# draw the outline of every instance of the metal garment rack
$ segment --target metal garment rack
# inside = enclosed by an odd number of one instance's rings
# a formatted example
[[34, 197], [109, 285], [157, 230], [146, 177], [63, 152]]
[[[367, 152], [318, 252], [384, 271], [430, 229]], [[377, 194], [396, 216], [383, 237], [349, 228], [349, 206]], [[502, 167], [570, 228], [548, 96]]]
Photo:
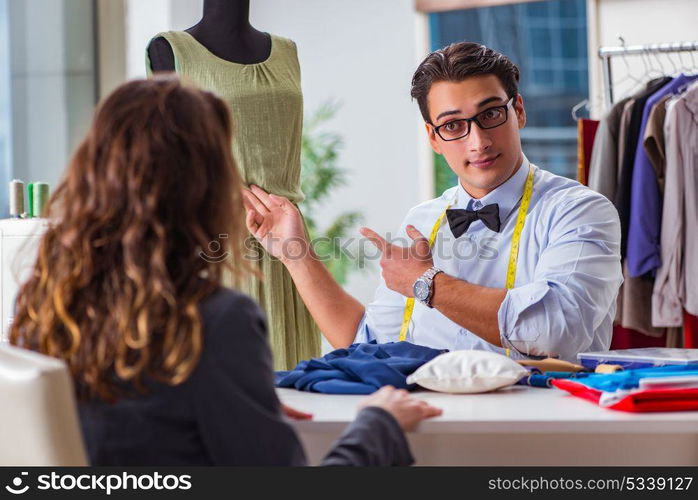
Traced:
[[625, 46], [623, 39], [619, 37], [623, 45], [614, 47], [600, 47], [598, 55], [602, 59], [603, 67], [603, 74], [605, 90], [605, 103], [607, 110], [613, 104], [613, 89], [611, 63], [611, 58], [615, 56], [640, 55], [667, 53], [692, 52], [698, 51], [698, 41], [666, 43], [643, 45]]

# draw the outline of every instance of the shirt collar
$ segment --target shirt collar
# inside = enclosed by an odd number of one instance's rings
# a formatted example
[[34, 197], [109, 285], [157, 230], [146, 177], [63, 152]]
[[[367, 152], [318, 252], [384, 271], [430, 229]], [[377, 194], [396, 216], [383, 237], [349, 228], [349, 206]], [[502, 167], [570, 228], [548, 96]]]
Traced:
[[694, 80], [689, 86], [685, 93], [681, 96], [681, 100], [686, 107], [690, 111], [695, 122], [698, 123], [698, 80]]
[[470, 196], [465, 190], [460, 182], [458, 184], [457, 197], [455, 205], [459, 208], [464, 208], [470, 210], [479, 209], [490, 204], [498, 204], [499, 208], [500, 219], [502, 222], [506, 220], [511, 212], [522, 197], [524, 187], [529, 170], [530, 163], [524, 154], [523, 160], [521, 165], [514, 175], [502, 184], [480, 199], [476, 199]]

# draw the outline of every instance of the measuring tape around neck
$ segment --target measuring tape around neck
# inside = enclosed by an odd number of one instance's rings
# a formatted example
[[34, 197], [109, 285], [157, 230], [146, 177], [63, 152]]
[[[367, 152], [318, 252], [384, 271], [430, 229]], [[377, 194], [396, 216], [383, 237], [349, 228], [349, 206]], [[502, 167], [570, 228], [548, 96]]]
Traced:
[[[521, 201], [512, 237], [512, 241], [506, 277], [506, 288], [510, 289], [514, 287], [515, 283], [519, 249], [520, 238], [524, 227], [526, 214], [527, 214], [532, 194], [533, 186], [534, 168], [530, 166], [525, 184]], [[408, 333], [410, 321], [413, 313], [415, 300], [414, 297], [409, 297], [406, 302], [403, 315], [403, 319], [399, 335], [399, 341], [405, 341]], [[429, 247], [433, 248], [436, 237], [446, 215], [446, 211], [451, 207], [452, 203], [449, 204], [436, 221], [431, 231], [429, 239]], [[510, 353], [507, 348], [507, 355]]]

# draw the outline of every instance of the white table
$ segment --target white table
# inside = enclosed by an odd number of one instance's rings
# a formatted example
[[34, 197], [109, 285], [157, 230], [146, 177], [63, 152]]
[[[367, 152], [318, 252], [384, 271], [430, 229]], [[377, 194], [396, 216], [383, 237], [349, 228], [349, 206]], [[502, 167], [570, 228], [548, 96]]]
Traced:
[[[639, 413], [635, 414], [604, 409], [560, 390], [515, 386], [492, 393], [465, 395], [444, 394], [427, 391], [415, 391], [413, 395], [443, 409], [443, 416], [422, 422], [417, 430], [409, 434], [409, 440], [418, 465], [539, 465], [543, 466], [604, 465], [646, 466], [651, 465], [698, 465], [698, 412]], [[277, 388], [278, 396], [285, 404], [314, 414], [314, 420], [293, 422], [312, 464], [317, 464], [332, 443], [356, 414], [356, 405], [364, 396], [317, 394]]]

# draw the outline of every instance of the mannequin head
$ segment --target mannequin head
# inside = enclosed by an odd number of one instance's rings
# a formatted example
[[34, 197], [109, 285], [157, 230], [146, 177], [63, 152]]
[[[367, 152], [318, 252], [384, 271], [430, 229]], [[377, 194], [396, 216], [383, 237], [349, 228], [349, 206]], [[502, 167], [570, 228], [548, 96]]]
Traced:
[[[519, 70], [507, 57], [479, 44], [467, 42], [460, 42], [434, 52], [425, 58], [414, 73], [411, 95], [416, 99], [425, 122], [426, 131], [433, 150], [438, 154], [442, 154], [468, 193], [475, 198], [480, 198], [500, 185], [515, 173], [523, 159], [519, 130], [525, 126], [526, 118], [522, 97], [518, 94]], [[476, 117], [486, 129], [471, 121], [462, 121]]]

